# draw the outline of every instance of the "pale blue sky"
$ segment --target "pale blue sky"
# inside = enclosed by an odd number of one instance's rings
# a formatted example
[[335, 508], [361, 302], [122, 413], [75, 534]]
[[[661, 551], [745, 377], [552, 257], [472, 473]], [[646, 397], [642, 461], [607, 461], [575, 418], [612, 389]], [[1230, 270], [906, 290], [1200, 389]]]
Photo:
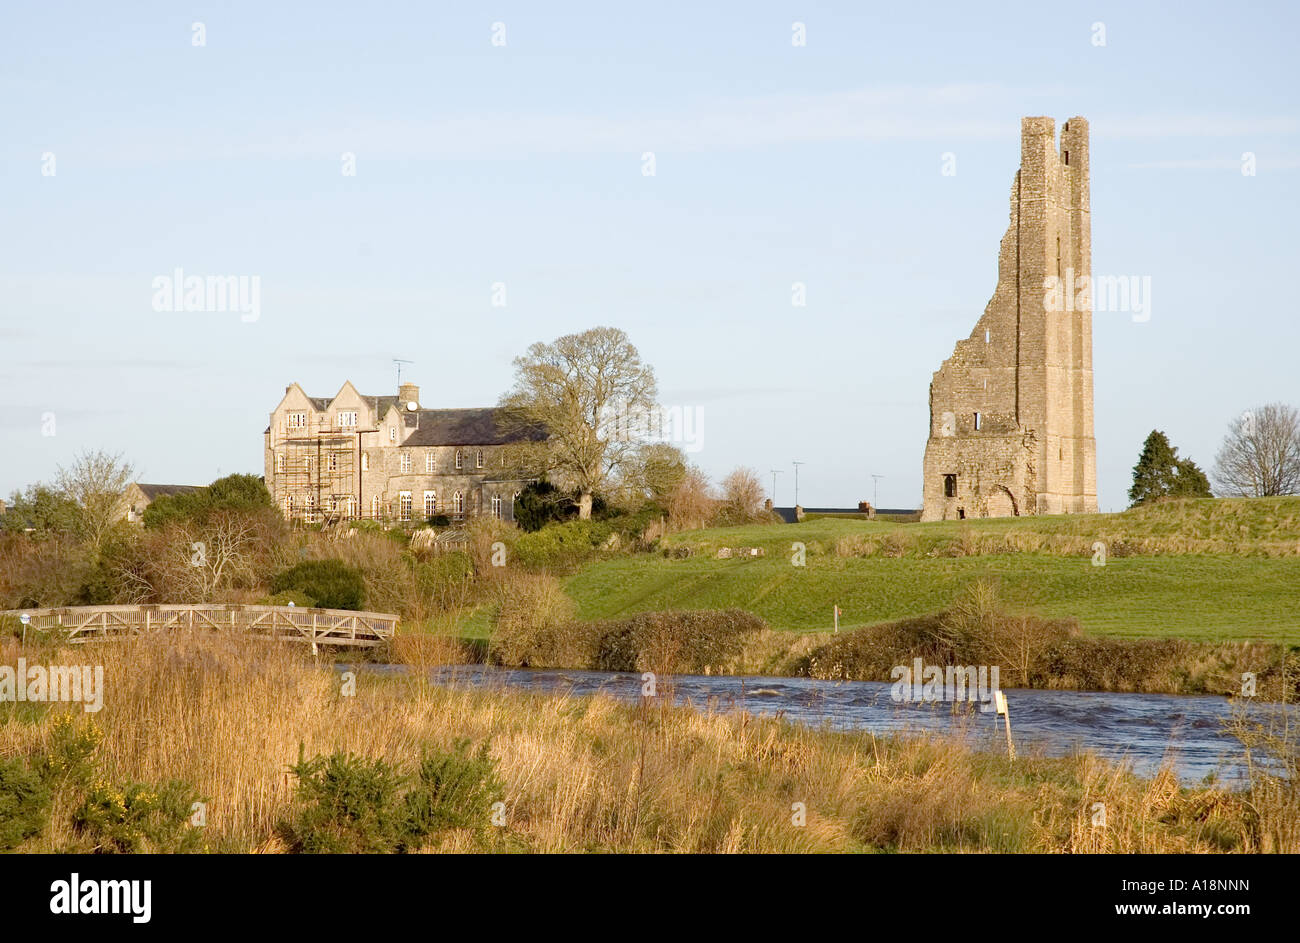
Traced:
[[[1099, 313], [1093, 324], [1100, 506], [1122, 508], [1136, 451], [1153, 426], [1208, 469], [1226, 424], [1245, 408], [1278, 398], [1299, 404], [1295, 221], [1300, 187], [1300, 119], [1295, 4], [999, 3], [994, 13], [967, 3], [522, 4], [334, 3], [69, 3], [7, 4], [0, 20], [0, 493], [48, 477], [84, 447], [123, 451], [150, 482], [205, 483], [220, 473], [261, 470], [262, 428], [289, 381], [326, 396], [350, 379], [365, 392], [396, 392], [392, 357], [406, 357], [425, 406], [491, 405], [511, 382], [511, 359], [531, 343], [602, 323], [623, 327], [657, 370], [664, 402], [704, 409], [704, 449], [693, 457], [715, 477], [738, 465], [780, 470], [778, 503], [792, 503], [791, 460], [801, 460], [800, 500], [813, 506], [870, 500], [875, 472], [881, 506], [918, 506], [930, 376], [983, 311], [993, 288], [1023, 114], [1090, 119], [1094, 272], [1152, 278], [1151, 320]], [[260, 276], [261, 316], [153, 311], [151, 281], [179, 266], [188, 274]], [[808, 307], [791, 307], [790, 285], [807, 283]], [[508, 307], [491, 307], [492, 283], [506, 283]], [[807, 24], [807, 47], [791, 46], [792, 22]], [[356, 177], [339, 172], [343, 152], [356, 153]], [[192, 22], [205, 23], [206, 47], [191, 45]], [[656, 153], [657, 176], [642, 176], [644, 151]], [[1239, 172], [1245, 151], [1257, 154], [1256, 176]], [[956, 154], [957, 175], [940, 175], [943, 153]], [[505, 23], [506, 46], [491, 45], [493, 22]], [[42, 436], [42, 414], [55, 413], [56, 436]], [[1106, 46], [1092, 45], [1092, 23], [1105, 23]], [[55, 176], [42, 175], [43, 154], [55, 155]]]

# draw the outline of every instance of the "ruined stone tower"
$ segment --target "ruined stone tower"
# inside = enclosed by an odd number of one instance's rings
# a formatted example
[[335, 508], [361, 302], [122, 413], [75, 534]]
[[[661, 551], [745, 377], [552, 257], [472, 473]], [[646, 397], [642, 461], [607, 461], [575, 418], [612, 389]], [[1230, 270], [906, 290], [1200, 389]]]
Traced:
[[930, 430], [924, 458], [923, 520], [1097, 511], [1093, 396], [1091, 300], [1086, 289], [1091, 280], [1088, 124], [1077, 116], [1064, 123], [1058, 150], [1053, 119], [1044, 117], [1022, 118], [1022, 161], [1011, 190], [1009, 227], [1000, 245], [997, 288], [975, 328], [933, 376], [930, 389]]

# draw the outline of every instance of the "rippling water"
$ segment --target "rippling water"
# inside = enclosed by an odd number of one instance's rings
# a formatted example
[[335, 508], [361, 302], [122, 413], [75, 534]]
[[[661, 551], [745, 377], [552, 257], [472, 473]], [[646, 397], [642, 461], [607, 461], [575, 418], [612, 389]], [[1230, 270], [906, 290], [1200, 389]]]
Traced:
[[[1221, 731], [1221, 722], [1229, 715], [1229, 702], [1222, 697], [1005, 689], [1017, 751], [1036, 750], [1059, 757], [1081, 748], [1116, 761], [1128, 761], [1139, 774], [1150, 775], [1168, 758], [1183, 781], [1196, 782], [1211, 774], [1226, 780], [1238, 780], [1244, 773], [1241, 745]], [[1002, 717], [961, 706], [955, 715], [950, 704], [898, 703], [891, 700], [889, 683], [766, 677], [673, 675], [670, 692], [675, 701], [701, 709], [744, 710], [757, 715], [776, 716], [811, 726], [890, 733], [909, 731], [957, 732], [982, 749], [1006, 750]], [[470, 665], [436, 668], [431, 675], [437, 683], [526, 689], [531, 691], [585, 695], [600, 693], [627, 701], [637, 701], [642, 685], [640, 675], [577, 670], [529, 670]], [[399, 666], [370, 666], [370, 670], [397, 671]]]

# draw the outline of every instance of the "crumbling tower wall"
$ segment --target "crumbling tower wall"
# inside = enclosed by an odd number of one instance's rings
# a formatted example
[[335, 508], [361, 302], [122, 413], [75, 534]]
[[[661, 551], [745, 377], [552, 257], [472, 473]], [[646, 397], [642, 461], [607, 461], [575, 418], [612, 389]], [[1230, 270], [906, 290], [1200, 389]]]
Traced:
[[1097, 511], [1091, 339], [1091, 257], [1087, 121], [1076, 116], [1064, 124], [1058, 150], [1052, 118], [1022, 118], [1021, 166], [1012, 184], [1009, 227], [1000, 244], [997, 287], [981, 318], [934, 375], [930, 389], [930, 431], [924, 458], [923, 520]]

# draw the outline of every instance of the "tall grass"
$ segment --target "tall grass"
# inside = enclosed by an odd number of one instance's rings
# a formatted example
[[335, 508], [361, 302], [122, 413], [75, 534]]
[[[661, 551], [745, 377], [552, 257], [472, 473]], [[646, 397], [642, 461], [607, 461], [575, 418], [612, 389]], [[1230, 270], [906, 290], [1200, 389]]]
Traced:
[[[573, 851], [793, 852], [887, 850], [1178, 852], [1296, 850], [1294, 798], [1260, 806], [1253, 797], [1210, 788], [1181, 789], [1168, 771], [1149, 781], [1087, 755], [1057, 760], [1025, 756], [1012, 763], [997, 755], [974, 752], [957, 739], [827, 732], [734, 713], [701, 712], [648, 700], [631, 707], [606, 698], [578, 698], [432, 686], [415, 677], [389, 679], [361, 672], [354, 697], [342, 696], [338, 673], [288, 645], [236, 643], [219, 637], [178, 636], [43, 653], [45, 661], [104, 664], [107, 681], [99, 761], [111, 776], [142, 781], [182, 779], [210, 800], [206, 847], [223, 850], [283, 851], [275, 827], [293, 814], [294, 787], [287, 769], [300, 757], [347, 752], [407, 769], [429, 748], [445, 750], [460, 740], [489, 744], [505, 804], [505, 826], [488, 830], [490, 847], [506, 850]], [[63, 706], [3, 705], [0, 709], [0, 758], [32, 756], [47, 746]], [[476, 838], [454, 829], [435, 838], [427, 850], [454, 851], [480, 847]], [[66, 846], [70, 836], [54, 827], [20, 850], [47, 851]], [[1106, 827], [1092, 825], [1096, 802], [1107, 808]], [[18, 653], [11, 645], [2, 655], [11, 664]], [[1266, 848], [1260, 834], [1280, 836]]]

